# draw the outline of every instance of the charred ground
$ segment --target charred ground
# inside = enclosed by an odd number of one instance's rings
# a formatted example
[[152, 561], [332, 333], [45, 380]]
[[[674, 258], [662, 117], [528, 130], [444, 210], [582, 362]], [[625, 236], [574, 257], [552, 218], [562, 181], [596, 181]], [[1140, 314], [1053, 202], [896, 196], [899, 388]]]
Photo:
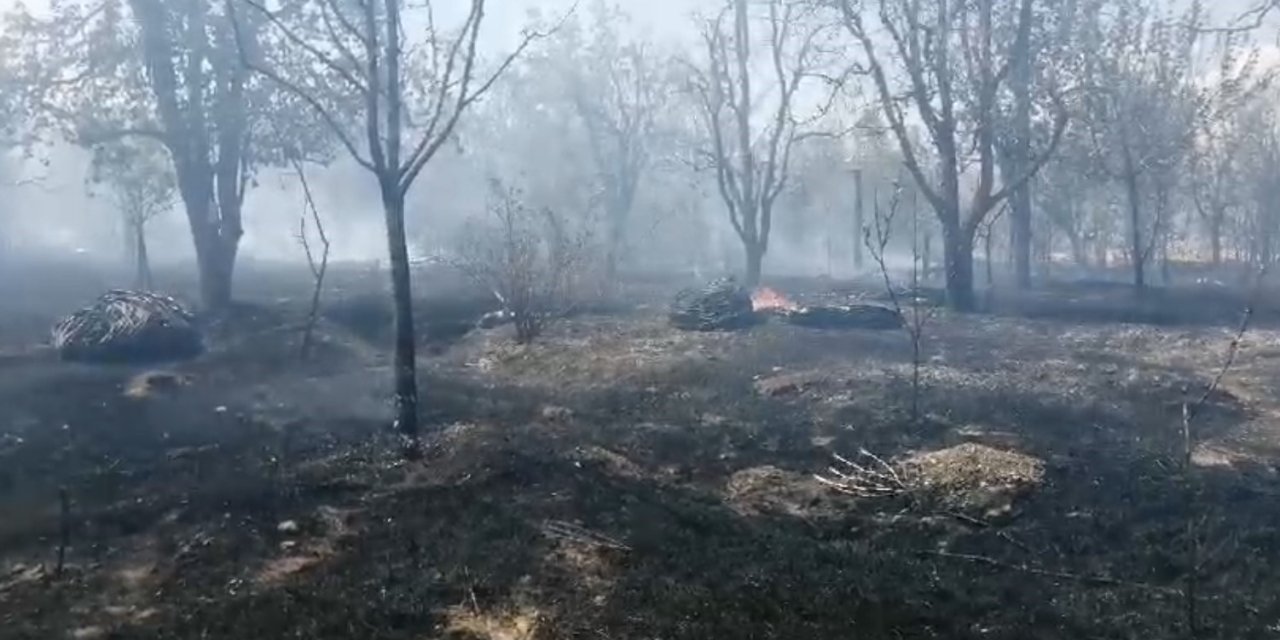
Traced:
[[[910, 345], [899, 331], [816, 331], [774, 322], [731, 333], [686, 333], [668, 327], [663, 312], [673, 284], [635, 283], [623, 304], [566, 319], [532, 347], [514, 347], [504, 329], [466, 331], [492, 304], [463, 285], [424, 273], [419, 308], [423, 342], [436, 347], [421, 365], [431, 446], [423, 464], [402, 464], [387, 428], [390, 377], [380, 276], [356, 267], [334, 271], [318, 352], [299, 361], [297, 328], [305, 312], [305, 276], [259, 265], [241, 276], [244, 305], [212, 331], [211, 350], [195, 361], [160, 368], [66, 364], [38, 345], [54, 318], [88, 301], [108, 283], [70, 272], [32, 298], [8, 283], [0, 327], [0, 638], [814, 638], [978, 638], [1185, 637], [1188, 517], [1201, 537], [1197, 637], [1266, 638], [1280, 625], [1280, 355], [1277, 308], [1262, 304], [1235, 368], [1195, 422], [1192, 487], [1182, 471], [1181, 406], [1206, 389], [1231, 342], [1246, 293], [1231, 288], [1169, 290], [1135, 304], [1126, 290], [1074, 285], [995, 302], [987, 314], [938, 316], [926, 326], [921, 421], [908, 417]], [[1018, 452], [1043, 463], [1043, 478], [1000, 509], [972, 509], [935, 493], [855, 500], [814, 480], [839, 455], [866, 450], [890, 461], [965, 443]], [[836, 297], [875, 289], [800, 279], [774, 284], [796, 296]], [[71, 540], [62, 576], [54, 575], [63, 525]], [[184, 289], [186, 276], [169, 273], [168, 288]], [[61, 515], [59, 488], [71, 498], [68, 518]]]

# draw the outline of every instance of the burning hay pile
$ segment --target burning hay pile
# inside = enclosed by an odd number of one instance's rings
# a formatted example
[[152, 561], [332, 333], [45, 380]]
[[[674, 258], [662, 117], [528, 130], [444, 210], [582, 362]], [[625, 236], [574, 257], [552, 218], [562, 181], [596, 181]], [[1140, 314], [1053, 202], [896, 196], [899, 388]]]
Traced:
[[902, 328], [905, 324], [903, 317], [895, 309], [873, 304], [830, 305], [800, 305], [777, 291], [767, 287], [760, 287], [752, 293], [738, 284], [732, 277], [715, 280], [700, 289], [685, 289], [678, 293], [671, 308], [670, 318], [672, 325], [680, 329], [703, 331], [736, 329], [748, 326], [760, 320], [764, 316], [775, 316], [793, 325], [818, 329], [863, 329], [878, 330]]
[[91, 362], [142, 361], [191, 357], [202, 350], [201, 336], [194, 324], [194, 316], [172, 298], [148, 292], [114, 290], [106, 293], [93, 303], [58, 322], [52, 329], [52, 342], [64, 359]]
[[756, 320], [751, 294], [731, 277], [714, 280], [700, 289], [684, 289], [677, 294], [670, 311], [670, 320], [673, 326], [687, 330], [706, 331], [732, 329], [748, 326]]
[[904, 326], [904, 320], [897, 311], [883, 306], [866, 304], [846, 305], [823, 305], [801, 306], [780, 293], [767, 287], [761, 287], [752, 296], [753, 307], [756, 312], [776, 315], [791, 324], [804, 327], [820, 329], [896, 329]]

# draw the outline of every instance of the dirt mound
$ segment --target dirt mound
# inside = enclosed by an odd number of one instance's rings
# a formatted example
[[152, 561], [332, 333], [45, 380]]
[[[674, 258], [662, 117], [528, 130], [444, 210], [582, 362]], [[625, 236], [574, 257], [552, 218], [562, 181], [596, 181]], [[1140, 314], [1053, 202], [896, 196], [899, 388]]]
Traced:
[[820, 371], [808, 371], [804, 372], [779, 374], [757, 380], [753, 385], [758, 394], [768, 397], [775, 397], [796, 394], [829, 381], [829, 375]]
[[150, 397], [158, 392], [172, 391], [182, 387], [188, 386], [192, 383], [192, 379], [189, 375], [181, 374], [170, 371], [147, 371], [135, 376], [128, 381], [125, 386], [124, 397], [139, 399]]
[[967, 443], [952, 447], [914, 455], [900, 464], [908, 484], [935, 495], [950, 507], [966, 511], [978, 511], [989, 517], [1001, 515], [1011, 511], [1014, 502], [1044, 482], [1045, 466], [1042, 460], [1017, 452], [998, 449], [976, 443]]
[[832, 497], [820, 484], [809, 477], [767, 465], [739, 470], [730, 477], [725, 488], [726, 501], [737, 511], [746, 515], [769, 514], [783, 514], [791, 516], [806, 517], [830, 510]]

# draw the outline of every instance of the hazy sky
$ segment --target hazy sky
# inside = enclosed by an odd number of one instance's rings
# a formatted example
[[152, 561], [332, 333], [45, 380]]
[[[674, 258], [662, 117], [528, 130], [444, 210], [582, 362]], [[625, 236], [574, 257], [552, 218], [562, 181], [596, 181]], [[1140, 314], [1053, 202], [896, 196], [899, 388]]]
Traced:
[[[703, 11], [719, 6], [720, 0], [618, 0], [618, 4], [631, 14], [642, 28], [650, 29], [660, 38], [691, 36], [693, 25], [689, 18], [694, 11]], [[550, 16], [566, 10], [575, 4], [575, 0], [489, 0], [486, 9], [490, 28], [487, 34], [492, 45], [500, 49], [504, 43], [514, 41], [521, 27], [526, 24], [526, 17], [530, 9], [537, 8]], [[1258, 0], [1208, 0], [1204, 4], [1217, 19], [1228, 19], [1257, 4]], [[463, 0], [436, 0], [435, 4], [439, 12], [443, 14], [453, 7], [460, 9], [468, 4]], [[0, 0], [0, 14], [16, 5], [19, 0]], [[47, 6], [48, 0], [25, 0], [26, 5], [33, 8]], [[1171, 6], [1185, 6], [1192, 0], [1168, 0]], [[580, 8], [586, 8], [594, 0], [576, 0]]]
[[[676, 31], [685, 28], [686, 18], [691, 11], [715, 5], [715, 0], [621, 0], [620, 4], [639, 21], [659, 31]], [[487, 16], [497, 28], [500, 24], [501, 30], [518, 30], [523, 24], [529, 9], [536, 7], [551, 13], [566, 10], [574, 4], [573, 0], [488, 0], [486, 7]], [[443, 10], [451, 5], [465, 6], [462, 0], [436, 0], [435, 5]], [[18, 0], [0, 0], [0, 11], [7, 11], [18, 4]], [[26, 5], [34, 9], [49, 5], [47, 0], [25, 0]], [[578, 2], [584, 8], [590, 0]]]
[[[83, 194], [84, 154], [66, 148], [53, 153], [51, 178], [44, 187], [6, 190], [6, 210], [41, 211], [40, 225], [47, 233], [39, 240], [63, 247], [75, 247], [118, 226], [105, 201], [88, 199]], [[380, 251], [383, 245], [376, 207], [376, 195], [366, 177], [357, 170], [340, 169], [319, 184], [334, 184], [335, 195], [325, 198], [331, 209], [348, 212], [335, 226], [350, 222], [349, 228], [338, 229], [345, 241], [337, 252], [342, 257]], [[262, 256], [279, 253], [292, 255], [297, 250], [289, 239], [293, 233], [295, 200], [291, 191], [269, 180], [251, 194], [247, 207], [256, 211], [282, 211], [283, 215], [254, 215], [245, 221], [250, 227], [244, 246], [246, 253]], [[633, 17], [638, 27], [660, 40], [678, 39], [687, 41], [694, 36], [696, 25], [690, 18], [693, 12], [714, 10], [722, 0], [617, 0]], [[551, 18], [573, 6], [575, 0], [488, 0], [483, 47], [492, 55], [512, 48], [532, 8], [540, 9], [544, 17]], [[152, 227], [157, 237], [184, 239], [180, 242], [154, 242], [153, 258], [182, 257], [190, 250], [182, 215], [169, 215], [155, 221]], [[1220, 21], [1236, 15], [1259, 0], [1205, 0]], [[466, 0], [435, 0], [438, 18], [444, 22], [470, 5]], [[0, 0], [0, 17], [15, 5], [18, 0]], [[47, 5], [48, 0], [26, 0], [26, 5], [37, 10]], [[577, 0], [581, 11], [586, 9], [596, 0]], [[1170, 0], [1170, 5], [1184, 5], [1191, 0]], [[1271, 36], [1278, 30], [1270, 29], [1266, 35]], [[370, 206], [360, 207], [366, 199]]]

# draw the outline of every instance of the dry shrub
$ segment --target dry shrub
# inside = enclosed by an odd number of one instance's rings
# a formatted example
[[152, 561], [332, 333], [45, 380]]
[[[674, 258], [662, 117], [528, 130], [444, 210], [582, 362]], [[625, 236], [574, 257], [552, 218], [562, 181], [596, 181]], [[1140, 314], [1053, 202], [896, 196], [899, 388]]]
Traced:
[[590, 286], [589, 270], [594, 254], [591, 234], [585, 225], [576, 224], [549, 208], [528, 206], [519, 190], [492, 179], [490, 183], [491, 193], [485, 216], [474, 218], [464, 227], [460, 248], [459, 268], [477, 283], [490, 289], [502, 304], [506, 319], [514, 323], [517, 342], [528, 343], [540, 334], [550, 320], [567, 314]]

